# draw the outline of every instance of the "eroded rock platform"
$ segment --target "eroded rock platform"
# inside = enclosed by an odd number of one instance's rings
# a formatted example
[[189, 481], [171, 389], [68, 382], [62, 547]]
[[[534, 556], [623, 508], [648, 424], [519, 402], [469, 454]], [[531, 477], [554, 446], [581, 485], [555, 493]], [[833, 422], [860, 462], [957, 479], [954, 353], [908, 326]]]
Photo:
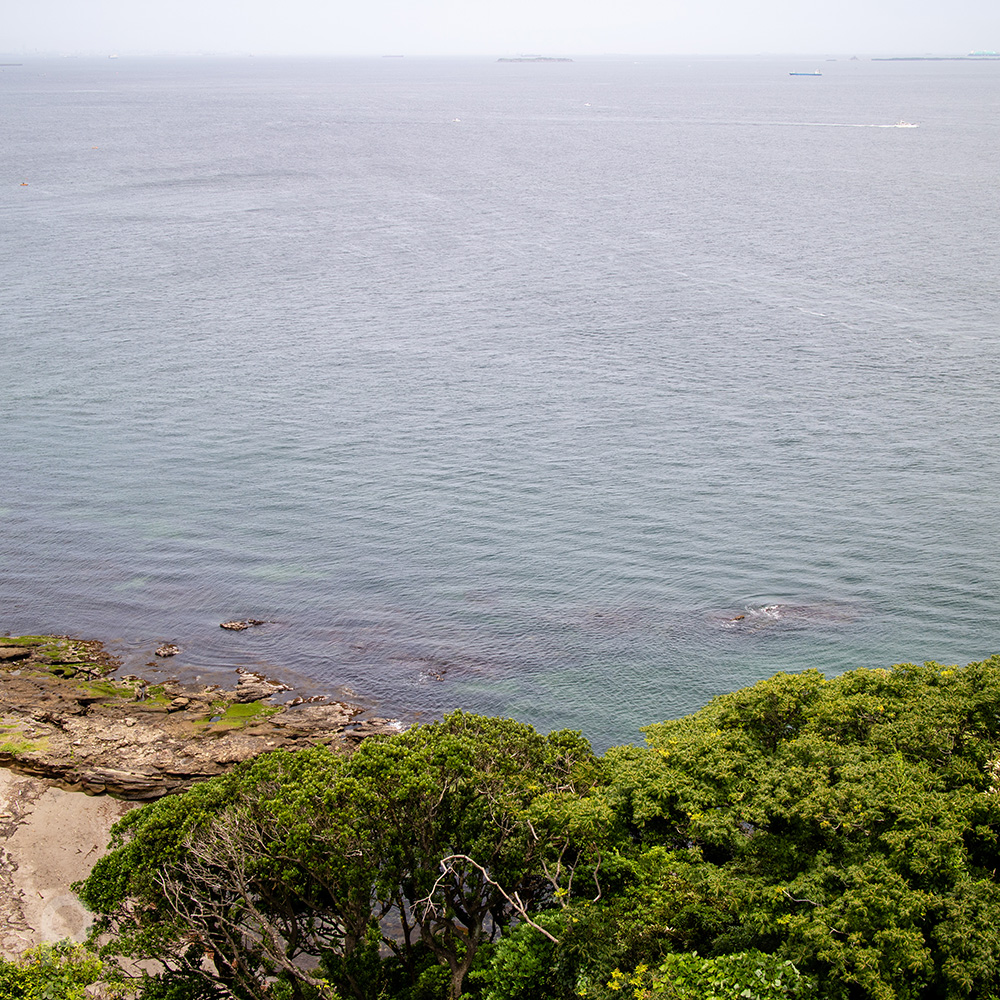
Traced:
[[171, 682], [152, 685], [135, 676], [111, 677], [118, 664], [99, 643], [52, 636], [0, 637], [0, 767], [53, 781], [63, 788], [139, 801], [151, 800], [224, 772], [235, 764], [269, 750], [323, 744], [346, 751], [368, 734], [396, 731], [392, 721], [379, 719], [360, 720], [361, 707], [342, 702], [288, 706], [269, 703], [271, 696], [288, 688], [253, 672], [241, 671], [236, 689], [229, 691], [213, 686], [193, 687]]

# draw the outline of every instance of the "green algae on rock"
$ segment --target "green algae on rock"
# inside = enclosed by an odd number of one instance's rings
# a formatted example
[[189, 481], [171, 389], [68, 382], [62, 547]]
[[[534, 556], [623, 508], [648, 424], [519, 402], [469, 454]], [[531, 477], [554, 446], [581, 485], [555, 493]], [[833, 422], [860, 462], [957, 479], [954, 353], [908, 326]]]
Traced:
[[97, 642], [57, 636], [0, 637], [0, 766], [56, 781], [61, 785], [97, 794], [106, 792], [127, 799], [154, 799], [220, 773], [234, 764], [275, 748], [321, 744], [346, 751], [367, 734], [394, 731], [393, 723], [380, 719], [357, 720], [363, 708], [342, 702], [293, 706], [269, 704], [270, 697], [289, 688], [251, 671], [241, 670], [234, 691], [213, 686], [193, 687], [170, 681], [153, 685], [134, 675], [110, 676], [120, 663]]

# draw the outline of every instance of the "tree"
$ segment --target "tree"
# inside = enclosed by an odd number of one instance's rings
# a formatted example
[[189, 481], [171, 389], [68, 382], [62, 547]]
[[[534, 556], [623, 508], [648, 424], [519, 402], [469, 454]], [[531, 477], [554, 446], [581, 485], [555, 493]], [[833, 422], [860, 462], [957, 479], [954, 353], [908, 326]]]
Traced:
[[[138, 957], [159, 958], [174, 977], [197, 970], [221, 996], [270, 1000], [274, 981], [285, 984], [295, 1000], [308, 993], [333, 998], [336, 986], [314, 967], [318, 960], [339, 989], [365, 999], [380, 968], [378, 946], [389, 948], [411, 984], [419, 980], [426, 951], [449, 970], [449, 994], [457, 999], [480, 945], [553, 894], [585, 853], [546, 839], [525, 815], [539, 796], [582, 795], [594, 786], [599, 770], [588, 744], [575, 732], [540, 736], [529, 725], [459, 713], [391, 737], [367, 739], [350, 759], [320, 748], [270, 754], [179, 796], [133, 811], [116, 828], [117, 848], [99, 862], [80, 890], [83, 900], [100, 915], [98, 929], [115, 933], [114, 948]], [[192, 948], [210, 960], [191, 963]]]
[[367, 740], [350, 759], [322, 749], [270, 754], [182, 795], [130, 813], [117, 829], [117, 847], [97, 865], [81, 891], [120, 951], [163, 960], [167, 970], [147, 991], [158, 1000], [332, 1000], [333, 996], [457, 999], [468, 982], [488, 1000], [551, 1000], [618, 995], [810, 996], [814, 985], [826, 1000], [907, 1000], [990, 996], [1000, 982], [1000, 657], [961, 669], [929, 664], [854, 671], [827, 682], [815, 671], [776, 677], [717, 699], [693, 715], [646, 728], [647, 747], [617, 747], [598, 760], [575, 732], [543, 736], [516, 722], [457, 713], [389, 738]]
[[352, 780], [351, 797], [379, 863], [372, 894], [398, 918], [402, 934], [384, 941], [409, 968], [417, 939], [451, 971], [450, 995], [457, 999], [480, 944], [493, 938], [516, 917], [523, 916], [554, 891], [545, 866], [554, 846], [534, 829], [524, 814], [533, 801], [544, 795], [582, 795], [593, 787], [599, 772], [589, 745], [578, 733], [558, 732], [543, 737], [525, 724], [455, 712], [439, 723], [413, 728], [389, 740], [364, 742], [347, 766]]
[[817, 995], [816, 983], [797, 969], [793, 963], [756, 951], [719, 956], [715, 959], [702, 957], [694, 953], [675, 953], [668, 955], [655, 969], [642, 964], [628, 973], [615, 969], [608, 981], [583, 992], [589, 1000], [652, 1000], [704, 1000], [707, 996], [715, 1000], [813, 1000]]
[[713, 883], [723, 897], [732, 900], [733, 927], [703, 929], [710, 952], [753, 945], [788, 958], [819, 977], [828, 996], [861, 994], [872, 998], [957, 997], [998, 987], [1000, 894], [995, 879], [1000, 829], [997, 748], [1000, 737], [1000, 658], [959, 669], [932, 664], [854, 671], [827, 682], [814, 673], [783, 675], [717, 699], [692, 717], [647, 728], [647, 748], [620, 749], [606, 755], [614, 795], [624, 821], [640, 845], [699, 851], [705, 862], [684, 875], [694, 885]]

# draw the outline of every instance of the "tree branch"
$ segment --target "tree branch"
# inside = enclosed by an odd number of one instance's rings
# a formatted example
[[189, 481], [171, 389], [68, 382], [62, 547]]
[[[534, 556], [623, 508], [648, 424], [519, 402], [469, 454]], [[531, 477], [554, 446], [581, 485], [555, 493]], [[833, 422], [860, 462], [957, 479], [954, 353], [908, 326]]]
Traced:
[[440, 863], [442, 873], [436, 881], [427, 896], [416, 902], [430, 908], [437, 909], [431, 898], [442, 882], [449, 874], [453, 875], [457, 874], [452, 862], [460, 860], [472, 866], [479, 871], [484, 881], [495, 888], [507, 901], [514, 910], [527, 924], [541, 933], [553, 943], [560, 944], [559, 940], [543, 927], [531, 919], [523, 902], [517, 892], [512, 895], [506, 892], [500, 884], [490, 877], [485, 868], [470, 857], [463, 854], [454, 854], [443, 858]]

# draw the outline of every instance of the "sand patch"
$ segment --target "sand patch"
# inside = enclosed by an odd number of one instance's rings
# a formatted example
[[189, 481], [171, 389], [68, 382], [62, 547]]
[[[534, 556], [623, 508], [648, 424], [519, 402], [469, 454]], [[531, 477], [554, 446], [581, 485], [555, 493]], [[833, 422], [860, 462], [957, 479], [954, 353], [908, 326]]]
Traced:
[[105, 796], [89, 796], [79, 792], [68, 792], [47, 783], [0, 768], [0, 953], [9, 958], [35, 944], [69, 938], [82, 941], [92, 920], [69, 886], [86, 876], [97, 859], [106, 853], [111, 825], [135, 805]]

